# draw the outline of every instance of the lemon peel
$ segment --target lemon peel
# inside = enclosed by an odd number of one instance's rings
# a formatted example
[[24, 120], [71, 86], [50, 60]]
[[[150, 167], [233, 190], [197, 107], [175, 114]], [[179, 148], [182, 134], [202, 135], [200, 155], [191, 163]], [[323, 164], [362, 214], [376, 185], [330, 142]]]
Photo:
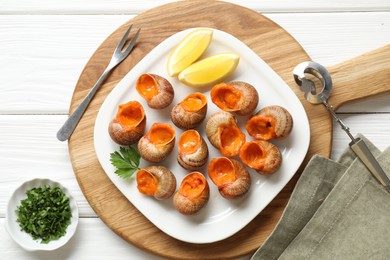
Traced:
[[196, 61], [207, 49], [211, 43], [213, 34], [213, 30], [208, 28], [197, 28], [192, 31], [184, 37], [172, 51], [168, 58], [167, 66], [168, 76], [175, 77], [182, 71]]
[[224, 53], [220, 53], [206, 58], [194, 63], [178, 74], [179, 81], [188, 86], [193, 87], [200, 88], [207, 87], [220, 82], [232, 75], [232, 74], [236, 69], [238, 65], [240, 58], [236, 53], [232, 52], [228, 52]]

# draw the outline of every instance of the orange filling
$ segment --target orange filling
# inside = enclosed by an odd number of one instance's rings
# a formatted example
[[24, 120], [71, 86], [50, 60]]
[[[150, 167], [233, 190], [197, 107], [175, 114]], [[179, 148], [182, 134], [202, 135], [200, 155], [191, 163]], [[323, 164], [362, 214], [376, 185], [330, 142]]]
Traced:
[[137, 187], [140, 193], [147, 195], [153, 195], [157, 192], [158, 182], [156, 178], [151, 174], [147, 171], [143, 169], [142, 169], [137, 172], [137, 178], [136, 176], [137, 183]]
[[139, 102], [135, 101], [131, 101], [127, 103], [119, 105], [118, 110], [116, 117], [120, 124], [127, 127], [134, 127], [136, 126], [143, 120], [144, 116], [144, 111], [142, 106]]
[[243, 145], [240, 152], [240, 157], [243, 162], [247, 165], [255, 169], [263, 169], [265, 162], [264, 158], [265, 159], [267, 155], [265, 150], [258, 144], [257, 143], [252, 141], [253, 142], [248, 142]]
[[181, 105], [186, 111], [191, 112], [196, 112], [203, 108], [205, 105], [207, 101], [207, 100], [204, 94], [196, 92], [197, 93], [193, 93], [188, 96], [180, 103]]
[[179, 191], [182, 195], [190, 199], [195, 199], [202, 195], [202, 193], [204, 190], [207, 184], [205, 177], [201, 174], [196, 172], [193, 172], [185, 177], [182, 182]]
[[265, 140], [269, 140], [275, 136], [275, 123], [273, 118], [269, 117], [254, 116], [247, 122], [246, 127], [247, 132], [248, 130], [248, 134], [257, 139]]
[[219, 187], [224, 185], [230, 183], [234, 182], [237, 178], [236, 176], [234, 167], [232, 161], [227, 158], [222, 157], [220, 158], [216, 158], [211, 160], [209, 165], [208, 172], [209, 176], [215, 184]]
[[195, 130], [188, 130], [184, 132], [183, 132], [179, 140], [178, 144], [179, 148], [179, 152], [182, 152], [186, 154], [190, 154], [196, 152], [200, 144], [200, 137], [199, 133]]
[[156, 123], [154, 124], [153, 124], [148, 134], [148, 135], [150, 142], [158, 146], [159, 145], [163, 145], [168, 143], [174, 139], [175, 135], [175, 131], [172, 126], [168, 124], [160, 123]]
[[234, 111], [239, 109], [238, 104], [242, 96], [242, 92], [233, 87], [230, 86], [225, 83], [222, 83], [217, 85], [212, 89], [211, 94], [212, 101], [220, 108], [227, 111]]
[[221, 141], [220, 148], [221, 153], [226, 156], [234, 156], [238, 154], [240, 149], [246, 138], [244, 133], [235, 125], [221, 125], [219, 129], [220, 141]]
[[146, 100], [148, 101], [150, 100], [159, 93], [159, 90], [158, 85], [154, 78], [151, 75], [147, 74], [142, 74], [138, 79], [136, 83], [136, 89], [141, 96]]

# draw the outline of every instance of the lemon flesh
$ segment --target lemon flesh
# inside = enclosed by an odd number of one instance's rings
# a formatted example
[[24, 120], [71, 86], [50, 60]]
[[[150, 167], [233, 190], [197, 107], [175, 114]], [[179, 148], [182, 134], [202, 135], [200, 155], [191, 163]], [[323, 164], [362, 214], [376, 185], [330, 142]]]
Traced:
[[213, 30], [206, 28], [199, 28], [194, 30], [185, 36], [173, 50], [170, 54], [167, 65], [168, 74], [172, 77], [176, 76], [183, 70], [193, 63], [203, 54], [210, 44], [212, 39]]
[[218, 83], [222, 81], [228, 77], [234, 72], [237, 67], [240, 58], [237, 54], [228, 52], [230, 53], [223, 53], [217, 54], [201, 60], [191, 65], [181, 72], [178, 76], [179, 81], [188, 86], [200, 88], [205, 87]]

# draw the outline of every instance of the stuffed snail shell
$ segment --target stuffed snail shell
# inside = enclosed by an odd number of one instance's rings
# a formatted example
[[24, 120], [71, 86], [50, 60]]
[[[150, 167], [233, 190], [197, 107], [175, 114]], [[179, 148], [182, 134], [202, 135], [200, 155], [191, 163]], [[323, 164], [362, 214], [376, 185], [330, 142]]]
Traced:
[[190, 129], [182, 133], [179, 139], [178, 144], [178, 155], [177, 160], [180, 165], [184, 168], [188, 170], [197, 170], [207, 163], [208, 155], [208, 148], [206, 143], [201, 135], [195, 130]]
[[261, 174], [270, 174], [276, 172], [280, 168], [282, 161], [282, 156], [277, 146], [267, 141], [261, 140], [256, 140], [245, 143], [242, 147], [239, 156], [244, 164], [254, 169]]
[[136, 89], [139, 94], [145, 99], [147, 103], [150, 108], [158, 109], [162, 109], [168, 106], [172, 103], [174, 96], [174, 91], [172, 86], [170, 82], [165, 78], [155, 74], [149, 74], [145, 73], [145, 74], [140, 75], [136, 82]]
[[141, 104], [137, 101], [131, 101], [124, 104], [119, 105], [117, 113], [115, 117], [109, 124], [108, 128], [109, 134], [113, 141], [121, 145], [128, 145], [136, 143], [144, 134], [146, 126], [146, 116], [143, 108]]
[[206, 124], [206, 135], [213, 146], [220, 150], [221, 153], [226, 156], [237, 156], [241, 147], [245, 142], [246, 138], [245, 134], [241, 131], [237, 124], [236, 118], [231, 114], [227, 112], [218, 112], [212, 115], [211, 115]]
[[182, 181], [178, 190], [175, 194], [173, 200], [174, 206], [181, 214], [186, 215], [192, 215], [198, 212], [206, 205], [209, 200], [210, 193], [210, 189], [207, 181], [203, 174], [199, 172], [192, 172], [187, 174]]
[[174, 193], [176, 189], [176, 179], [173, 173], [168, 169], [162, 166], [150, 166], [143, 169], [140, 169], [137, 173], [136, 179], [137, 183], [137, 188], [139, 192], [145, 195], [152, 196], [158, 200], [162, 200], [170, 198]]
[[249, 119], [246, 125], [246, 129], [249, 135], [257, 139], [262, 140], [278, 139], [282, 139], [289, 135], [292, 129], [293, 125], [293, 120], [291, 114], [284, 108], [280, 106], [275, 105], [271, 105], [263, 108]]
[[239, 115], [243, 116], [252, 114], [256, 108], [258, 104], [259, 100], [259, 96], [257, 90], [250, 84], [245, 82], [237, 81], [236, 82], [222, 83], [215, 85], [212, 89], [210, 93], [211, 97], [213, 103], [223, 110], [229, 112], [233, 112]]
[[194, 128], [200, 125], [203, 121], [206, 116], [207, 110], [207, 99], [205, 95], [196, 91], [195, 93], [192, 93], [185, 98], [178, 104], [174, 106], [171, 112], [171, 119], [174, 124], [179, 128], [185, 130]]
[[139, 140], [138, 145], [138, 150], [142, 158], [147, 161], [155, 163], [156, 162], [160, 162], [164, 160], [172, 151], [174, 147], [175, 143], [175, 132], [174, 128], [170, 125], [165, 123], [154, 123], [146, 134]]
[[224, 197], [228, 199], [235, 199], [240, 197], [244, 195], [249, 191], [251, 184], [251, 180], [250, 175], [243, 164], [236, 160], [225, 157], [221, 157], [217, 158], [213, 158], [210, 162], [208, 168], [208, 174], [213, 183], [217, 186], [220, 194]]

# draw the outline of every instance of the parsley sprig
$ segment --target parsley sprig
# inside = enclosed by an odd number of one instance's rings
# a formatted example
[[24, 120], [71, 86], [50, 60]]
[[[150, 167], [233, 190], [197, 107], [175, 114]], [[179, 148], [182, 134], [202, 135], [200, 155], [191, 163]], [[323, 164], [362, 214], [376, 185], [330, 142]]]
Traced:
[[120, 152], [116, 151], [110, 154], [110, 158], [111, 164], [117, 168], [115, 172], [116, 174], [125, 179], [131, 177], [136, 171], [140, 169], [139, 166], [141, 157], [139, 153], [133, 146], [129, 146], [129, 148], [122, 147], [121, 146], [119, 151]]

